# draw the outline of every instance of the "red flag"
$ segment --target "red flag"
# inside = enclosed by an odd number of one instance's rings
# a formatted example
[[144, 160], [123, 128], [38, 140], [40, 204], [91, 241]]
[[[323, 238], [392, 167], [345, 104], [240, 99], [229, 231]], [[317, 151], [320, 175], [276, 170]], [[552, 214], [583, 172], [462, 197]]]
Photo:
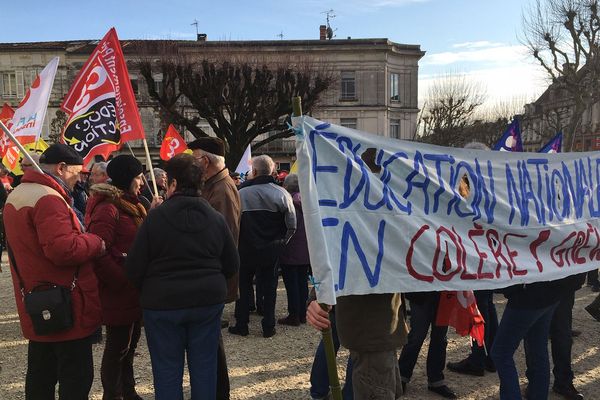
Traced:
[[472, 291], [442, 291], [440, 294], [440, 300], [437, 312], [436, 321], [436, 325], [441, 326], [451, 326], [455, 328], [457, 333], [462, 336], [469, 335], [476, 340], [479, 346], [483, 346], [484, 342], [484, 320], [478, 309], [475, 297]]
[[144, 132], [134, 94], [116, 30], [112, 28], [99, 43], [88, 60], [79, 73], [61, 105], [62, 109], [70, 115], [62, 135], [61, 141], [70, 145], [88, 162], [96, 155], [101, 155], [106, 159], [110, 153], [120, 148], [124, 142], [145, 138]]
[[[11, 121], [14, 114], [14, 110], [11, 106], [5, 103], [0, 111], [0, 120], [10, 131], [11, 127]], [[13, 146], [13, 144], [6, 134], [2, 131], [0, 131], [0, 158], [3, 158], [9, 148]]]
[[177, 131], [173, 125], [169, 125], [168, 130], [163, 140], [160, 151], [160, 155], [161, 159], [166, 161], [170, 159], [176, 155], [181, 153], [187, 150], [187, 146], [184, 140]]

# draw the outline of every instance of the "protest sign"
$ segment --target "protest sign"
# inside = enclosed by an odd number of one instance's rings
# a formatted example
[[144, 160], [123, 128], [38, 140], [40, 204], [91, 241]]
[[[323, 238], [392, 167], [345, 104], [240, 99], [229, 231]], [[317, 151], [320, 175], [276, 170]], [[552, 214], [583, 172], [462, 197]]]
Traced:
[[[483, 151], [449, 148], [386, 138], [329, 124], [304, 116], [293, 120], [302, 131], [297, 140], [300, 185], [311, 263], [319, 301], [333, 305], [337, 296], [357, 294], [448, 290], [455, 291], [499, 288], [520, 283], [552, 280], [597, 268], [600, 260], [600, 152], [549, 154]], [[466, 199], [460, 196], [457, 189], [464, 176], [471, 187]], [[442, 266], [447, 256], [450, 268]]]

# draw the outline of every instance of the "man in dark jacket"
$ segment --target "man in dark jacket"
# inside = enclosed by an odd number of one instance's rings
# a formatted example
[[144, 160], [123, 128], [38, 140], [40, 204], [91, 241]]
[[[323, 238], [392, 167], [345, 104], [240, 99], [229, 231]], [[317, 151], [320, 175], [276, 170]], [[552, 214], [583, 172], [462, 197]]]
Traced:
[[[98, 294], [98, 283], [94, 274], [92, 260], [104, 253], [104, 243], [101, 238], [93, 234], [83, 233], [82, 226], [71, 208], [72, 198], [69, 194], [78, 178], [84, 160], [71, 148], [63, 144], [56, 144], [49, 147], [41, 156], [40, 163], [44, 173], [33, 170], [26, 171], [21, 184], [9, 196], [3, 212], [7, 238], [13, 257], [11, 262], [16, 301], [23, 334], [29, 340], [27, 373], [25, 385], [26, 399], [41, 399], [54, 398], [57, 381], [60, 398], [79, 400], [87, 399], [93, 380], [92, 344], [89, 337], [100, 325], [100, 302]], [[47, 335], [35, 332], [31, 316], [26, 311], [21, 289], [27, 294], [41, 283], [48, 282], [71, 289], [73, 323], [71, 328]]]
[[[236, 245], [238, 244], [241, 210], [240, 199], [238, 191], [226, 168], [224, 159], [225, 149], [223, 141], [218, 138], [207, 137], [198, 139], [188, 144], [188, 148], [192, 150], [193, 154], [202, 164], [204, 168], [204, 181], [201, 196], [217, 211], [224, 217]], [[225, 352], [222, 337], [220, 337], [217, 358], [217, 400], [228, 400], [230, 396], [230, 385]], [[236, 273], [228, 279], [228, 294], [225, 302], [230, 303], [237, 300], [239, 275]], [[228, 321], [223, 321], [222, 327], [228, 326]]]
[[249, 184], [239, 191], [242, 207], [239, 250], [240, 256], [240, 299], [236, 306], [236, 326], [228, 328], [230, 333], [244, 336], [248, 335], [249, 309], [249, 291], [252, 284], [252, 277], [256, 274], [257, 285], [261, 286], [263, 290], [264, 302], [263, 308], [264, 316], [262, 321], [263, 337], [267, 338], [275, 335], [275, 312], [276, 294], [278, 279], [278, 259], [282, 246], [286, 244], [294, 233], [296, 228], [296, 215], [291, 195], [284, 189], [276, 184], [272, 174], [275, 169], [274, 161], [269, 156], [263, 155], [252, 159], [252, 179]]

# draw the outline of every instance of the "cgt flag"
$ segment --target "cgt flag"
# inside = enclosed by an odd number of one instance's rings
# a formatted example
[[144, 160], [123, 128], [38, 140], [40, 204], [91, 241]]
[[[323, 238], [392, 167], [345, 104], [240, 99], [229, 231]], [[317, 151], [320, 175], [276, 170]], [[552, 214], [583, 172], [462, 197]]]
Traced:
[[84, 159], [87, 164], [96, 155], [101, 155], [106, 159], [110, 153], [120, 148], [125, 141], [144, 139], [144, 132], [126, 65], [116, 31], [113, 27], [99, 43], [88, 60], [79, 73], [61, 105], [62, 109], [70, 115], [62, 134], [61, 141], [73, 147]]
[[436, 325], [441, 326], [451, 326], [455, 328], [457, 334], [464, 336], [469, 335], [475, 340], [479, 346], [483, 346], [484, 342], [484, 321], [477, 306], [473, 291], [442, 291], [440, 294], [440, 299], [437, 312], [436, 321]]
[[166, 161], [171, 159], [176, 155], [184, 152], [187, 150], [187, 146], [184, 140], [171, 123], [168, 128], [167, 132], [163, 140], [160, 151], [160, 156], [162, 160]]
[[538, 153], [559, 153], [561, 152], [562, 142], [562, 136], [563, 136], [562, 132], [558, 132], [549, 142], [538, 151]]
[[523, 147], [522, 143], [520, 126], [518, 121], [519, 120], [515, 118], [505, 131], [498, 142], [494, 146], [491, 150], [500, 151], [523, 152]]

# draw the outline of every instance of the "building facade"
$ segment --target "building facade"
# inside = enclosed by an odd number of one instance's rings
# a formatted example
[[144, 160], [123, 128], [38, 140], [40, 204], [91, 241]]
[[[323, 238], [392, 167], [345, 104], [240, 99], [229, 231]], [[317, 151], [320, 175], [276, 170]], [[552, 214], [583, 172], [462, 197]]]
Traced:
[[[198, 35], [198, 41], [179, 41], [173, 42], [178, 52], [200, 58], [210, 58], [224, 52], [230, 57], [245, 59], [259, 59], [265, 62], [283, 60], [301, 60], [309, 62], [317, 68], [330, 68], [337, 82], [322, 96], [312, 115], [322, 120], [388, 137], [411, 140], [415, 134], [418, 109], [417, 103], [418, 85], [418, 62], [424, 54], [419, 45], [407, 45], [395, 43], [385, 39], [362, 39], [326, 40], [322, 34], [320, 40], [232, 41], [206, 41], [206, 35]], [[97, 40], [27, 43], [0, 43], [0, 104], [5, 102], [16, 107], [34, 78], [54, 56], [61, 57], [43, 130], [43, 136], [48, 137], [51, 133], [52, 122], [63, 98], [77, 74], [97, 44]], [[130, 77], [136, 96], [147, 139], [154, 157], [158, 158], [162, 125], [155, 105], [148, 95], [146, 85], [135, 66], [140, 57], [139, 50], [152, 41], [122, 40], [121, 44], [129, 66]], [[295, 160], [294, 138], [275, 141], [255, 150], [254, 154], [266, 153], [272, 155], [284, 170]], [[140, 153], [139, 144], [132, 143], [136, 153]], [[201, 121], [200, 125], [210, 133], [210, 128]], [[192, 140], [191, 134], [184, 132], [187, 140]], [[159, 76], [156, 84], [161, 85]]]

